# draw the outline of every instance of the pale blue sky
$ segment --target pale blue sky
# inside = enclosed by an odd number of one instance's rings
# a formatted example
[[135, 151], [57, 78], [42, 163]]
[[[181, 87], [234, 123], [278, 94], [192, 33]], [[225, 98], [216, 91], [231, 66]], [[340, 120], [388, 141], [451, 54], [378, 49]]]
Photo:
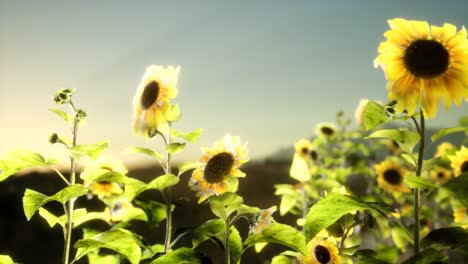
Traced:
[[[59, 1], [0, 1], [0, 118], [2, 125], [0, 140], [0, 155], [15, 148], [30, 148], [55, 155], [60, 149], [47, 143], [49, 131], [66, 132], [60, 120], [46, 110], [54, 106], [51, 97], [59, 87], [73, 87], [77, 89], [76, 98], [77, 105], [87, 110], [89, 119], [80, 136], [80, 143], [91, 143], [101, 139], [110, 139], [113, 153], [118, 153], [126, 146], [159, 146], [157, 142], [147, 142], [143, 138], [132, 135], [131, 122], [133, 113], [132, 100], [147, 65], [180, 65], [179, 95], [176, 101], [181, 106], [183, 117], [176, 127], [182, 130], [205, 128], [199, 144], [189, 146], [182, 159], [198, 159], [201, 146], [208, 146], [228, 132], [248, 141], [251, 157], [262, 157], [303, 137], [313, 136], [315, 124], [324, 121], [333, 121], [337, 110], [344, 109], [351, 117], [360, 99], [364, 97], [386, 101], [387, 95], [383, 71], [372, 66], [378, 44], [384, 39], [382, 34], [388, 29], [387, 20], [396, 17], [425, 21], [437, 25], [448, 22], [459, 26], [468, 25], [468, 1], [336, 1]], [[447, 113], [440, 109], [436, 119], [428, 122], [429, 126], [452, 126], [463, 113], [468, 113], [468, 103], [459, 108], [453, 108]]]

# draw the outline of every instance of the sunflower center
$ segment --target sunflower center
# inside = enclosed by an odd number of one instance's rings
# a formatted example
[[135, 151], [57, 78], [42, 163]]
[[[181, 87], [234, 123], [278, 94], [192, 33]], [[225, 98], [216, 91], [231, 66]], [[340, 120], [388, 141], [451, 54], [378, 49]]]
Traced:
[[401, 175], [400, 175], [399, 171], [398, 171], [394, 169], [389, 169], [385, 171], [383, 175], [386, 182], [387, 182], [393, 185], [397, 185], [401, 183], [402, 179]]
[[441, 179], [444, 178], [445, 174], [442, 172], [438, 172], [437, 175], [437, 177]]
[[141, 109], [146, 110], [152, 106], [156, 101], [159, 93], [159, 88], [160, 90], [159, 84], [155, 81], [151, 81], [153, 82], [148, 83], [145, 87], [141, 97]]
[[209, 183], [218, 183], [225, 179], [226, 176], [228, 175], [232, 168], [234, 163], [234, 158], [232, 154], [227, 152], [223, 152], [214, 156], [208, 161], [204, 171], [204, 179]]
[[329, 262], [331, 258], [330, 252], [329, 251], [326, 247], [319, 245], [317, 245], [314, 250], [314, 254], [315, 258], [319, 263], [323, 263], [324, 264]]
[[317, 151], [313, 150], [310, 151], [310, 156], [312, 160], [316, 161], [318, 159], [318, 155]]
[[460, 166], [461, 172], [462, 174], [467, 171], [468, 171], [468, 160], [466, 161], [464, 161], [461, 166], [461, 168]]
[[417, 77], [425, 78], [429, 79], [437, 76], [445, 72], [449, 65], [449, 54], [442, 44], [436, 41], [432, 40], [416, 40], [408, 46], [408, 47], [405, 51], [404, 58], [404, 62], [406, 67], [411, 73]]
[[308, 148], [304, 147], [301, 149], [302, 154], [307, 155], [308, 152]]
[[332, 128], [325, 126], [321, 128], [321, 132], [326, 135], [329, 136], [333, 135], [334, 134], [334, 130]]

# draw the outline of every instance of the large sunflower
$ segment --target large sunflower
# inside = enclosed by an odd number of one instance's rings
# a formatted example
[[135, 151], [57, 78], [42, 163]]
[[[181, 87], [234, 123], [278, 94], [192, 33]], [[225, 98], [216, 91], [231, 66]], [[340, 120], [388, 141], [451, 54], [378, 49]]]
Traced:
[[317, 238], [310, 241], [307, 245], [307, 255], [301, 259], [301, 264], [341, 264], [341, 258], [338, 254], [338, 249], [328, 241], [320, 238]]
[[435, 117], [441, 97], [447, 110], [453, 100], [458, 107], [462, 103], [463, 97], [468, 98], [468, 46], [467, 33], [464, 27], [458, 32], [455, 26], [446, 23], [442, 27], [430, 26], [424, 21], [410, 21], [398, 18], [387, 21], [391, 29], [383, 33], [387, 40], [381, 43], [378, 48], [378, 55], [374, 62], [375, 67], [381, 66], [384, 71], [388, 81], [387, 86], [390, 100], [397, 100], [397, 110], [401, 112], [406, 109], [411, 116], [419, 103], [426, 116]]
[[337, 132], [336, 127], [333, 123], [321, 122], [323, 123], [319, 123], [316, 127], [316, 134], [320, 137], [327, 140], [330, 140], [335, 137]]
[[451, 171], [443, 167], [439, 167], [439, 166], [433, 169], [430, 172], [432, 180], [440, 184], [444, 184], [445, 183], [450, 179], [451, 175]]
[[451, 162], [451, 165], [454, 170], [454, 174], [456, 178], [457, 177], [459, 176], [463, 173], [468, 171], [468, 148], [462, 146], [460, 150], [456, 152], [455, 151], [455, 155], [449, 155], [448, 157]]
[[236, 181], [236, 177], [245, 177], [245, 174], [239, 168], [240, 166], [248, 161], [247, 155], [246, 146], [240, 146], [240, 137], [233, 137], [228, 134], [220, 141], [215, 143], [214, 147], [210, 149], [206, 148], [202, 149], [203, 155], [201, 159], [202, 165], [194, 170], [191, 178], [189, 182], [189, 187], [198, 193], [196, 195], [200, 197], [199, 202], [200, 203], [207, 199], [209, 196], [222, 194], [228, 191], [236, 191], [234, 190], [230, 190], [230, 186], [229, 182]]
[[380, 187], [387, 190], [387, 191], [399, 193], [400, 192], [408, 192], [411, 190], [407, 187], [403, 183], [404, 178], [407, 173], [407, 170], [392, 160], [386, 160], [374, 166], [377, 174], [377, 182]]
[[180, 68], [178, 67], [169, 66], [165, 68], [161, 66], [155, 66], [153, 65], [148, 67], [137, 90], [137, 92], [134, 98], [134, 111], [133, 128], [135, 133], [140, 133], [146, 137], [150, 138], [154, 137], [157, 131], [164, 131], [167, 127], [165, 115], [170, 107], [169, 99], [175, 98], [178, 94], [178, 90], [176, 87]]

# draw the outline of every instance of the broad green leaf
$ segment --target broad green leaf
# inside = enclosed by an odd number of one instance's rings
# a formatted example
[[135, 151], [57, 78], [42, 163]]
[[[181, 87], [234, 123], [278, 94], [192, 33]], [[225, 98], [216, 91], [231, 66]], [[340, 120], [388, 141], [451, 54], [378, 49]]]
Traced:
[[467, 189], [468, 183], [468, 172], [466, 172], [461, 175], [457, 177], [455, 177], [449, 180], [443, 187], [451, 191], [455, 196], [464, 206], [468, 208], [468, 193]]
[[[81, 208], [73, 211], [73, 227], [75, 228], [85, 222], [91, 220], [96, 219], [100, 219], [105, 220], [105, 215], [107, 215], [103, 212], [97, 213], [99, 212], [90, 212], [89, 214], [85, 208]], [[50, 227], [54, 227], [57, 223], [63, 227], [66, 225], [67, 221], [67, 216], [65, 215], [58, 217], [46, 210], [45, 208], [41, 207], [39, 210], [39, 214], [47, 221], [50, 226]]]
[[98, 253], [91, 253], [91, 252], [87, 255], [88, 257], [88, 263], [91, 264], [118, 264], [122, 263], [121, 258], [117, 255], [102, 255]]
[[[109, 217], [109, 214], [105, 212], [87, 212], [84, 214], [78, 214], [74, 213], [73, 218], [74, 228], [75, 228], [86, 222], [94, 220], [98, 220], [107, 221]], [[62, 219], [65, 220], [66, 222], [66, 219]], [[80, 210], [82, 209], [77, 209]], [[66, 215], [62, 216], [63, 217]]]
[[203, 131], [203, 129], [199, 128], [201, 129], [197, 129], [188, 133], [184, 133], [173, 129], [172, 132], [173, 137], [180, 138], [182, 138], [192, 143], [193, 143], [197, 142]]
[[446, 135], [457, 132], [468, 132], [468, 127], [454, 127], [450, 128], [444, 128], [438, 131], [431, 136], [431, 141], [434, 142]]
[[234, 263], [237, 263], [241, 255], [241, 253], [243, 249], [242, 243], [242, 239], [239, 232], [234, 225], [230, 227], [229, 242], [229, 246], [231, 258], [234, 260]]
[[424, 247], [430, 247], [430, 246], [453, 248], [461, 247], [467, 245], [468, 245], [468, 230], [461, 227], [450, 227], [446, 228], [442, 228], [433, 230], [422, 239], [421, 244]]
[[175, 142], [177, 143], [172, 143], [168, 145], [167, 145], [166, 149], [170, 154], [174, 155], [181, 152], [185, 147], [186, 143], [179, 143]]
[[217, 237], [222, 238], [222, 234], [224, 233], [225, 227], [225, 223], [223, 219], [214, 219], [208, 221], [204, 223], [198, 227], [193, 231], [192, 240], [193, 249], [194, 247], [195, 249], [198, 245], [212, 237]]
[[368, 203], [348, 195], [344, 195], [332, 192], [320, 200], [310, 208], [306, 218], [305, 228], [306, 234], [306, 240], [308, 241], [321, 231], [334, 223], [344, 215], [350, 213], [360, 210], [369, 210], [385, 215], [392, 210], [390, 206], [379, 203]]
[[296, 251], [298, 251], [306, 255], [307, 253], [306, 245], [304, 237], [301, 232], [294, 228], [288, 225], [277, 223], [272, 223], [264, 228], [260, 233], [248, 236], [243, 245], [252, 245], [263, 242], [280, 244], [288, 247]]
[[179, 165], [178, 170], [178, 176], [180, 176], [185, 172], [199, 167], [203, 164], [200, 162], [186, 162]]
[[448, 263], [448, 258], [440, 252], [437, 250], [432, 248], [428, 248], [418, 254], [413, 256], [402, 263], [403, 264], [423, 264], [442, 263]]
[[146, 215], [147, 215], [148, 221], [151, 226], [156, 226], [165, 219], [167, 215], [166, 210], [166, 206], [165, 204], [154, 201], [149, 201], [135, 200], [136, 205], [145, 211]]
[[44, 208], [39, 208], [39, 215], [46, 220], [49, 225], [51, 228], [53, 227], [58, 223], [62, 225], [62, 223], [60, 223], [60, 218], [51, 213], [47, 210]]
[[89, 183], [94, 182], [113, 182], [117, 183], [124, 184], [128, 181], [128, 177], [123, 174], [114, 171], [110, 171], [106, 169], [98, 169], [94, 170], [88, 170], [86, 177], [83, 177], [83, 173], [79, 175], [82, 179]]
[[421, 170], [422, 172], [433, 169], [440, 161], [440, 157], [436, 157], [436, 158], [429, 159], [427, 160], [423, 160], [422, 170]]
[[127, 152], [129, 152], [143, 154], [156, 159], [157, 161], [161, 162], [163, 159], [163, 155], [157, 152], [147, 148], [139, 147], [130, 147], [125, 150]]
[[93, 252], [97, 249], [101, 248], [105, 248], [110, 249], [120, 254], [126, 258], [130, 263], [135, 264], [139, 263], [141, 254], [141, 247], [140, 249], [141, 242], [139, 237], [133, 233], [127, 230], [123, 229], [115, 229], [113, 230], [107, 231], [96, 235], [90, 238], [85, 238], [80, 240], [75, 243], [74, 247], [78, 249], [75, 260], [78, 260], [87, 255], [88, 253]]
[[238, 210], [243, 201], [242, 197], [241, 197], [234, 193], [228, 192], [225, 193], [218, 196], [210, 196], [208, 199], [212, 212], [217, 216], [225, 220], [235, 211]]
[[27, 219], [29, 221], [34, 214], [39, 208], [42, 201], [46, 199], [48, 196], [30, 189], [26, 189], [25, 194], [23, 198], [23, 209]]
[[439, 188], [439, 186], [424, 178], [416, 176], [414, 173], [408, 173], [404, 178], [404, 182], [408, 187], [413, 188], [428, 189], [429, 191], [433, 189]]
[[84, 156], [88, 156], [93, 159], [95, 159], [100, 156], [102, 152], [108, 148], [108, 141], [102, 141], [95, 144], [89, 144], [77, 145], [69, 149], [70, 153], [70, 155], [77, 159], [79, 159]]
[[284, 255], [278, 255], [274, 257], [273, 256], [271, 263], [272, 264], [293, 264], [293, 263], [292, 259]]
[[5, 157], [0, 161], [0, 182], [20, 171], [27, 168], [39, 166], [42, 167], [49, 167], [59, 163], [55, 160], [51, 159], [47, 159], [42, 156], [38, 153], [33, 151], [20, 149], [11, 152]]
[[7, 255], [0, 255], [0, 263], [5, 264], [14, 264], [13, 260]]
[[167, 121], [173, 122], [177, 122], [180, 118], [181, 114], [180, 109], [178, 105], [179, 104], [174, 104], [176, 105], [170, 105], [170, 106], [165, 113], [165, 117]]
[[255, 214], [259, 213], [261, 209], [257, 207], [248, 206], [243, 204], [242, 204], [237, 211], [237, 215], [251, 214]]
[[149, 263], [152, 264], [169, 264], [173, 263], [182, 264], [202, 264], [203, 258], [201, 254], [197, 252], [193, 249], [184, 247], [181, 247], [162, 256]]
[[295, 154], [293, 158], [292, 164], [290, 168], [290, 176], [294, 179], [295, 179], [301, 182], [305, 182], [309, 180], [310, 180], [311, 176], [310, 169], [306, 159], [303, 158], [297, 154]]
[[69, 114], [59, 109], [53, 108], [49, 108], [49, 112], [50, 111], [56, 114], [60, 117], [65, 121], [70, 124], [73, 124], [74, 120], [72, 116]]
[[137, 196], [144, 191], [148, 190], [153, 189], [161, 191], [168, 187], [175, 185], [179, 182], [179, 178], [172, 174], [166, 174], [158, 177], [154, 180], [147, 184], [139, 180], [131, 178], [127, 178], [125, 189], [125, 195], [129, 201], [133, 200]]
[[398, 143], [398, 144], [403, 151], [407, 153], [411, 153], [416, 144], [419, 143], [420, 135], [416, 132], [403, 129], [386, 129], [382, 130], [378, 130], [374, 132], [370, 135], [365, 138], [386, 138], [391, 139]]
[[368, 249], [362, 249], [364, 250], [359, 250], [354, 253], [353, 256], [356, 257], [357, 257], [357, 264], [366, 264], [370, 263], [375, 264], [389, 264], [389, 262], [379, 259], [377, 259], [377, 254], [375, 251]]
[[411, 154], [403, 153], [402, 152], [401, 157], [404, 159], [411, 165], [412, 165], [414, 169], [415, 168], [417, 167], [417, 161], [415, 156]]
[[369, 101], [366, 105], [364, 109], [363, 115], [364, 123], [365, 128], [368, 130], [372, 129], [386, 122], [388, 119], [385, 113], [384, 107], [381, 105], [373, 101]]
[[293, 196], [289, 195], [285, 195], [283, 196], [282, 196], [279, 209], [280, 213], [281, 217], [282, 216], [289, 212], [296, 204], [298, 200], [298, 196], [296, 195]]
[[[160, 244], [155, 244], [148, 247], [145, 247], [144, 251], [142, 252], [141, 261], [153, 259], [154, 256], [158, 253], [163, 253], [164, 251], [164, 245]], [[141, 263], [145, 263], [147, 262], [143, 262]]]

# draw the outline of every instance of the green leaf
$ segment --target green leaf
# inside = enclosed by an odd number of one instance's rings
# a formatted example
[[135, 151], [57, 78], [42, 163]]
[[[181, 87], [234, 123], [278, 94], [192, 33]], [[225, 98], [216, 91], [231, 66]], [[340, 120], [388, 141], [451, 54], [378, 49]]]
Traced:
[[69, 200], [86, 194], [88, 190], [82, 186], [84, 185], [78, 184], [68, 186], [55, 194], [49, 197], [41, 193], [28, 189], [26, 189], [25, 194], [23, 198], [23, 208], [28, 221], [32, 217], [39, 208], [52, 201], [56, 201], [65, 204]]
[[179, 165], [178, 170], [178, 176], [180, 176], [185, 172], [199, 167], [203, 164], [200, 162], [186, 162]]
[[14, 264], [13, 260], [7, 255], [0, 255], [0, 263], [5, 264]]
[[408, 187], [413, 188], [428, 189], [429, 191], [434, 189], [439, 188], [439, 186], [424, 178], [416, 176], [414, 173], [408, 173], [404, 178], [404, 185], [405, 183]]
[[256, 214], [260, 212], [261, 210], [260, 208], [256, 207], [249, 206], [242, 204], [237, 211], [237, 215], [252, 214]]
[[403, 264], [423, 264], [442, 263], [448, 263], [448, 258], [442, 254], [438, 251], [432, 248], [427, 248], [425, 250], [414, 256], [413, 256], [402, 263]]
[[144, 191], [152, 189], [156, 190], [161, 191], [168, 187], [175, 185], [179, 182], [179, 178], [172, 174], [166, 174], [158, 177], [154, 180], [147, 184], [139, 180], [131, 178], [127, 178], [125, 189], [125, 195], [129, 201], [133, 200], [136, 196]]
[[108, 148], [108, 141], [102, 141], [95, 144], [79, 145], [77, 145], [69, 149], [70, 153], [70, 155], [76, 159], [79, 159], [84, 156], [88, 156], [93, 159], [95, 159], [100, 156], [102, 152]]
[[126, 149], [125, 148], [125, 152], [129, 152], [142, 154], [156, 159], [157, 161], [162, 162], [163, 158], [163, 155], [150, 149], [141, 147], [130, 147]]
[[242, 239], [239, 232], [234, 225], [230, 227], [229, 242], [229, 246], [231, 258], [234, 260], [234, 263], [237, 263], [241, 255], [243, 248], [242, 243]]
[[424, 247], [436, 246], [440, 247], [455, 248], [465, 246], [468, 244], [468, 230], [461, 227], [449, 227], [447, 228], [442, 228], [433, 230], [422, 239], [421, 244]]
[[73, 124], [74, 120], [72, 116], [69, 114], [59, 109], [53, 108], [49, 108], [49, 112], [50, 111], [54, 113], [60, 117], [65, 121], [70, 124]]
[[372, 129], [380, 125], [385, 123], [388, 119], [385, 113], [384, 107], [381, 105], [373, 101], [369, 101], [366, 105], [364, 109], [363, 115], [364, 123], [365, 128], [368, 130]]
[[181, 247], [162, 256], [152, 261], [150, 264], [169, 264], [173, 263], [184, 264], [202, 264], [203, 258], [201, 254], [197, 252], [193, 249], [184, 247]]
[[135, 200], [136, 205], [145, 211], [146, 215], [147, 215], [148, 221], [151, 226], [156, 226], [161, 222], [167, 217], [166, 206], [165, 204], [154, 201], [149, 201]]
[[272, 264], [293, 264], [293, 263], [292, 259], [287, 256], [283, 255], [278, 255], [274, 257], [273, 256], [271, 263]]
[[177, 122], [180, 118], [181, 114], [180, 109], [178, 105], [179, 104], [174, 104], [176, 105], [170, 105], [170, 106], [165, 113], [165, 117], [167, 121], [173, 122]]
[[468, 182], [468, 172], [466, 172], [461, 175], [457, 177], [455, 177], [449, 180], [443, 187], [451, 191], [460, 202], [467, 208], [468, 208], [468, 194], [467, 190]]
[[415, 156], [411, 155], [413, 154], [402, 153], [401, 156], [404, 159], [411, 165], [412, 165], [414, 169], [415, 168], [417, 167], [417, 162]]
[[170, 154], [174, 155], [181, 152], [185, 147], [186, 143], [172, 143], [168, 145], [167, 145], [166, 149]]
[[212, 237], [218, 237], [221, 239], [225, 229], [225, 223], [223, 219], [214, 219], [208, 221], [204, 223], [198, 227], [193, 231], [192, 240], [192, 245], [195, 249], [198, 245]]
[[298, 200], [298, 196], [296, 195], [293, 196], [289, 195], [285, 195], [283, 196], [282, 196], [279, 209], [280, 213], [281, 217], [282, 216], [289, 212], [296, 204]]
[[43, 208], [40, 208], [39, 211], [39, 215], [46, 220], [49, 225], [51, 228], [55, 226], [58, 223], [62, 225], [62, 223], [60, 223], [60, 218], [51, 213], [47, 210]]
[[55, 160], [51, 159], [47, 159], [40, 155], [39, 153], [28, 150], [19, 149], [11, 152], [4, 159], [0, 160], [0, 182], [20, 171], [27, 168], [39, 166], [42, 167], [49, 167], [59, 163]]
[[297, 154], [295, 154], [290, 168], [290, 175], [292, 178], [297, 180], [301, 182], [305, 182], [309, 180], [310, 180], [311, 176], [310, 169], [306, 159], [303, 158]]
[[362, 249], [364, 250], [359, 250], [355, 252], [353, 256], [357, 257], [357, 264], [366, 264], [370, 263], [375, 264], [389, 264], [389, 262], [379, 259], [376, 258], [377, 254], [375, 251], [368, 249]]
[[423, 160], [423, 163], [421, 171], [423, 172], [429, 170], [433, 169], [437, 163], [438, 164], [440, 161], [440, 157], [436, 157], [428, 160]]
[[203, 129], [199, 128], [201, 129], [197, 129], [188, 133], [184, 133], [173, 129], [172, 132], [173, 137], [180, 138], [182, 138], [192, 143], [196, 143], [201, 135], [203, 131]]
[[241, 197], [234, 193], [228, 192], [225, 193], [218, 196], [210, 196], [208, 199], [212, 212], [217, 216], [225, 220], [235, 211], [238, 210], [243, 201], [242, 197]]
[[130, 263], [135, 264], [139, 263], [141, 254], [141, 247], [140, 249], [141, 242], [139, 237], [133, 233], [127, 230], [123, 229], [116, 229], [108, 231], [96, 235], [90, 238], [85, 238], [80, 240], [75, 243], [74, 247], [78, 249], [75, 260], [78, 260], [97, 249], [101, 248], [105, 248], [110, 249], [120, 254], [126, 258]]
[[444, 128], [438, 131], [431, 136], [431, 141], [434, 142], [441, 138], [442, 137], [452, 133], [459, 132], [468, 132], [468, 127], [454, 127], [450, 128]]
[[305, 228], [306, 234], [306, 240], [308, 241], [321, 231], [334, 223], [344, 215], [350, 213], [360, 210], [369, 210], [385, 215], [393, 210], [391, 207], [382, 203], [374, 203], [361, 201], [354, 197], [348, 195], [344, 195], [336, 193], [330, 193], [320, 200], [310, 208], [306, 218]]
[[272, 223], [264, 228], [261, 233], [256, 234], [248, 236], [244, 243], [247, 246], [265, 242], [270, 243], [274, 243], [283, 245], [288, 247], [305, 255], [307, 254], [307, 251], [304, 237], [301, 232], [294, 228], [288, 225], [277, 223]]
[[391, 139], [398, 143], [398, 144], [403, 151], [407, 153], [411, 153], [416, 144], [419, 143], [420, 135], [416, 132], [403, 129], [386, 129], [380, 130], [374, 132], [366, 138], [386, 138]]

